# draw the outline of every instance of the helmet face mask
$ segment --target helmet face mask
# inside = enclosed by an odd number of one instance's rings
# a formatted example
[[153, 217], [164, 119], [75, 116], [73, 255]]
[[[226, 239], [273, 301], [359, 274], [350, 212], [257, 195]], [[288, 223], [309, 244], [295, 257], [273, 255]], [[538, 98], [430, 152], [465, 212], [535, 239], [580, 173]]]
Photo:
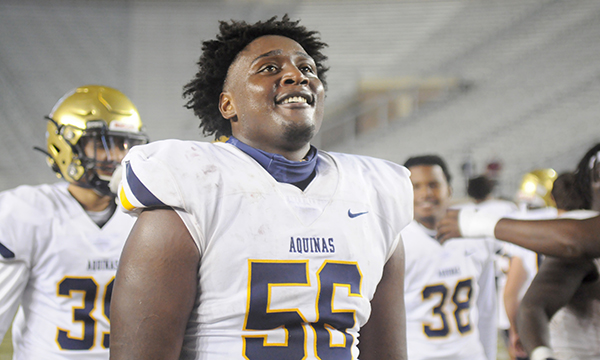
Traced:
[[128, 98], [118, 90], [103, 86], [91, 85], [78, 88], [68, 93], [59, 100], [48, 117], [47, 147], [48, 163], [58, 176], [80, 187], [93, 189], [101, 195], [112, 195], [108, 187], [108, 183], [115, 169], [129, 149], [133, 146], [148, 143], [148, 138], [142, 131], [142, 123], [137, 110]]
[[76, 146], [80, 155], [79, 158], [83, 166], [89, 171], [94, 171], [102, 181], [109, 181], [116, 167], [132, 146], [147, 143], [147, 138], [140, 136], [136, 136], [132, 134], [109, 132], [100, 132], [94, 131], [89, 133], [85, 132]]

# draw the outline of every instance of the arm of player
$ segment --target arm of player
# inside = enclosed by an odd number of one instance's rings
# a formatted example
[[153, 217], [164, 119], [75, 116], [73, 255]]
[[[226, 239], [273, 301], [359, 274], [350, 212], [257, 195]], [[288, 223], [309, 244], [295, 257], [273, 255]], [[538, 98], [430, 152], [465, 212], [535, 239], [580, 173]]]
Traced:
[[406, 337], [406, 326], [404, 300], [404, 247], [401, 239], [394, 253], [385, 266], [382, 278], [371, 302], [372, 311], [369, 320], [360, 330], [359, 347], [361, 360], [385, 359], [396, 360], [407, 360]]
[[478, 328], [481, 343], [488, 360], [495, 360], [497, 349], [497, 303], [494, 267], [494, 263], [492, 258], [489, 260], [483, 270], [478, 282], [480, 290], [476, 305], [479, 312]]
[[445, 218], [441, 220], [438, 229], [438, 239], [442, 242], [455, 237], [475, 237], [492, 235], [499, 240], [503, 240], [546, 255], [568, 258], [589, 257], [600, 257], [600, 216], [593, 217], [585, 220], [562, 219], [550, 220], [518, 220], [503, 218], [494, 215], [483, 213], [475, 213], [463, 210], [449, 210]]
[[520, 344], [516, 330], [516, 321], [518, 306], [519, 308], [521, 290], [527, 280], [527, 272], [523, 264], [523, 260], [518, 256], [513, 256], [510, 261], [510, 265], [507, 272], [506, 282], [503, 296], [506, 313], [510, 324], [509, 333], [509, 352], [521, 357], [526, 357], [526, 355]]
[[550, 347], [549, 334], [549, 321], [556, 312], [570, 301], [586, 276], [592, 272], [597, 272], [592, 261], [579, 261], [551, 258], [545, 258], [536, 276], [532, 282], [521, 302], [517, 315], [517, 328], [522, 343], [526, 351], [530, 354], [535, 349], [541, 346]]
[[503, 296], [506, 313], [510, 323], [510, 327], [514, 327], [516, 324], [516, 317], [517, 311], [520, 301], [520, 297], [519, 295], [523, 286], [527, 280], [527, 274], [522, 259], [518, 256], [513, 256], [510, 261], [510, 265], [507, 272], [506, 282]]
[[25, 263], [21, 261], [0, 261], [0, 343], [12, 322], [14, 316], [20, 304], [22, 296], [28, 280], [29, 272]]
[[198, 289], [199, 252], [189, 232], [176, 212], [170, 209], [143, 210], [133, 228], [122, 253], [114, 287], [111, 306], [111, 343], [110, 360], [118, 360], [179, 359], [182, 344], [187, 322], [192, 310]]

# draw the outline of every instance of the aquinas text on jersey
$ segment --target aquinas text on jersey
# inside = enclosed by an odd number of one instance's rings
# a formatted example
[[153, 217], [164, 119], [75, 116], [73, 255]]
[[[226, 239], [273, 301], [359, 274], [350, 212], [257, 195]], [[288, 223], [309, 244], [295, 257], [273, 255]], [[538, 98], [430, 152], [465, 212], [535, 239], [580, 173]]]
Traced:
[[307, 237], [290, 237], [289, 252], [292, 253], [334, 253], [335, 251], [334, 239], [333, 238]]
[[93, 271], [98, 271], [107, 270], [116, 271], [118, 266], [118, 260], [116, 259], [98, 259], [94, 260], [88, 260], [88, 270]]
[[443, 269], [440, 269], [438, 272], [439, 277], [443, 277], [450, 276], [460, 275], [461, 271], [460, 272], [460, 267], [457, 266], [455, 267]]

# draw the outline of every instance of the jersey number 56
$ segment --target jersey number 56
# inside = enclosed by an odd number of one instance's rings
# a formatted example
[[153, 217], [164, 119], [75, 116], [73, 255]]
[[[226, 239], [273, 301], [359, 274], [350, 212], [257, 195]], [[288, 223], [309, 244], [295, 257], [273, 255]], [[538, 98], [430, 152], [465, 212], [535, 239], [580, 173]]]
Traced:
[[[316, 302], [317, 321], [309, 323], [299, 309], [271, 309], [271, 292], [273, 287], [310, 286], [308, 272], [308, 261], [249, 261], [249, 280], [247, 309], [244, 330], [268, 330], [280, 328], [285, 329], [286, 339], [280, 344], [267, 344], [267, 335], [243, 335], [244, 357], [251, 360], [258, 359], [302, 359], [306, 357], [307, 343], [306, 324], [315, 331], [315, 344], [311, 344], [318, 357], [323, 360], [332, 359], [351, 359], [351, 347], [354, 339], [346, 330], [355, 326], [355, 310], [333, 308], [336, 287], [347, 287], [349, 296], [361, 297], [360, 288], [362, 276], [357, 264], [344, 262], [325, 261], [317, 273], [318, 285], [318, 294]], [[333, 332], [342, 334], [343, 341], [332, 342]]]

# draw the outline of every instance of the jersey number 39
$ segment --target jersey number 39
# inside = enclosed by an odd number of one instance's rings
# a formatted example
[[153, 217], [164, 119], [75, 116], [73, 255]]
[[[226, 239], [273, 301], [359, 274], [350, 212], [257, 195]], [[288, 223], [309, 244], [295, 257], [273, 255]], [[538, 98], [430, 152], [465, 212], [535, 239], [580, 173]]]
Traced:
[[[82, 328], [81, 336], [72, 336], [69, 330], [59, 328], [57, 335], [57, 342], [61, 350], [89, 350], [95, 345], [96, 331], [96, 319], [91, 315], [96, 307], [96, 303], [99, 286], [93, 278], [89, 277], [64, 277], [58, 284], [58, 295], [62, 297], [72, 297], [74, 293], [82, 293], [82, 307], [73, 307], [72, 312], [73, 322], [81, 322]], [[102, 311], [103, 316], [108, 320], [110, 317], [110, 302], [114, 282], [114, 278], [105, 286], [104, 295], [101, 301]], [[109, 332], [102, 333], [102, 348], [109, 348]]]

